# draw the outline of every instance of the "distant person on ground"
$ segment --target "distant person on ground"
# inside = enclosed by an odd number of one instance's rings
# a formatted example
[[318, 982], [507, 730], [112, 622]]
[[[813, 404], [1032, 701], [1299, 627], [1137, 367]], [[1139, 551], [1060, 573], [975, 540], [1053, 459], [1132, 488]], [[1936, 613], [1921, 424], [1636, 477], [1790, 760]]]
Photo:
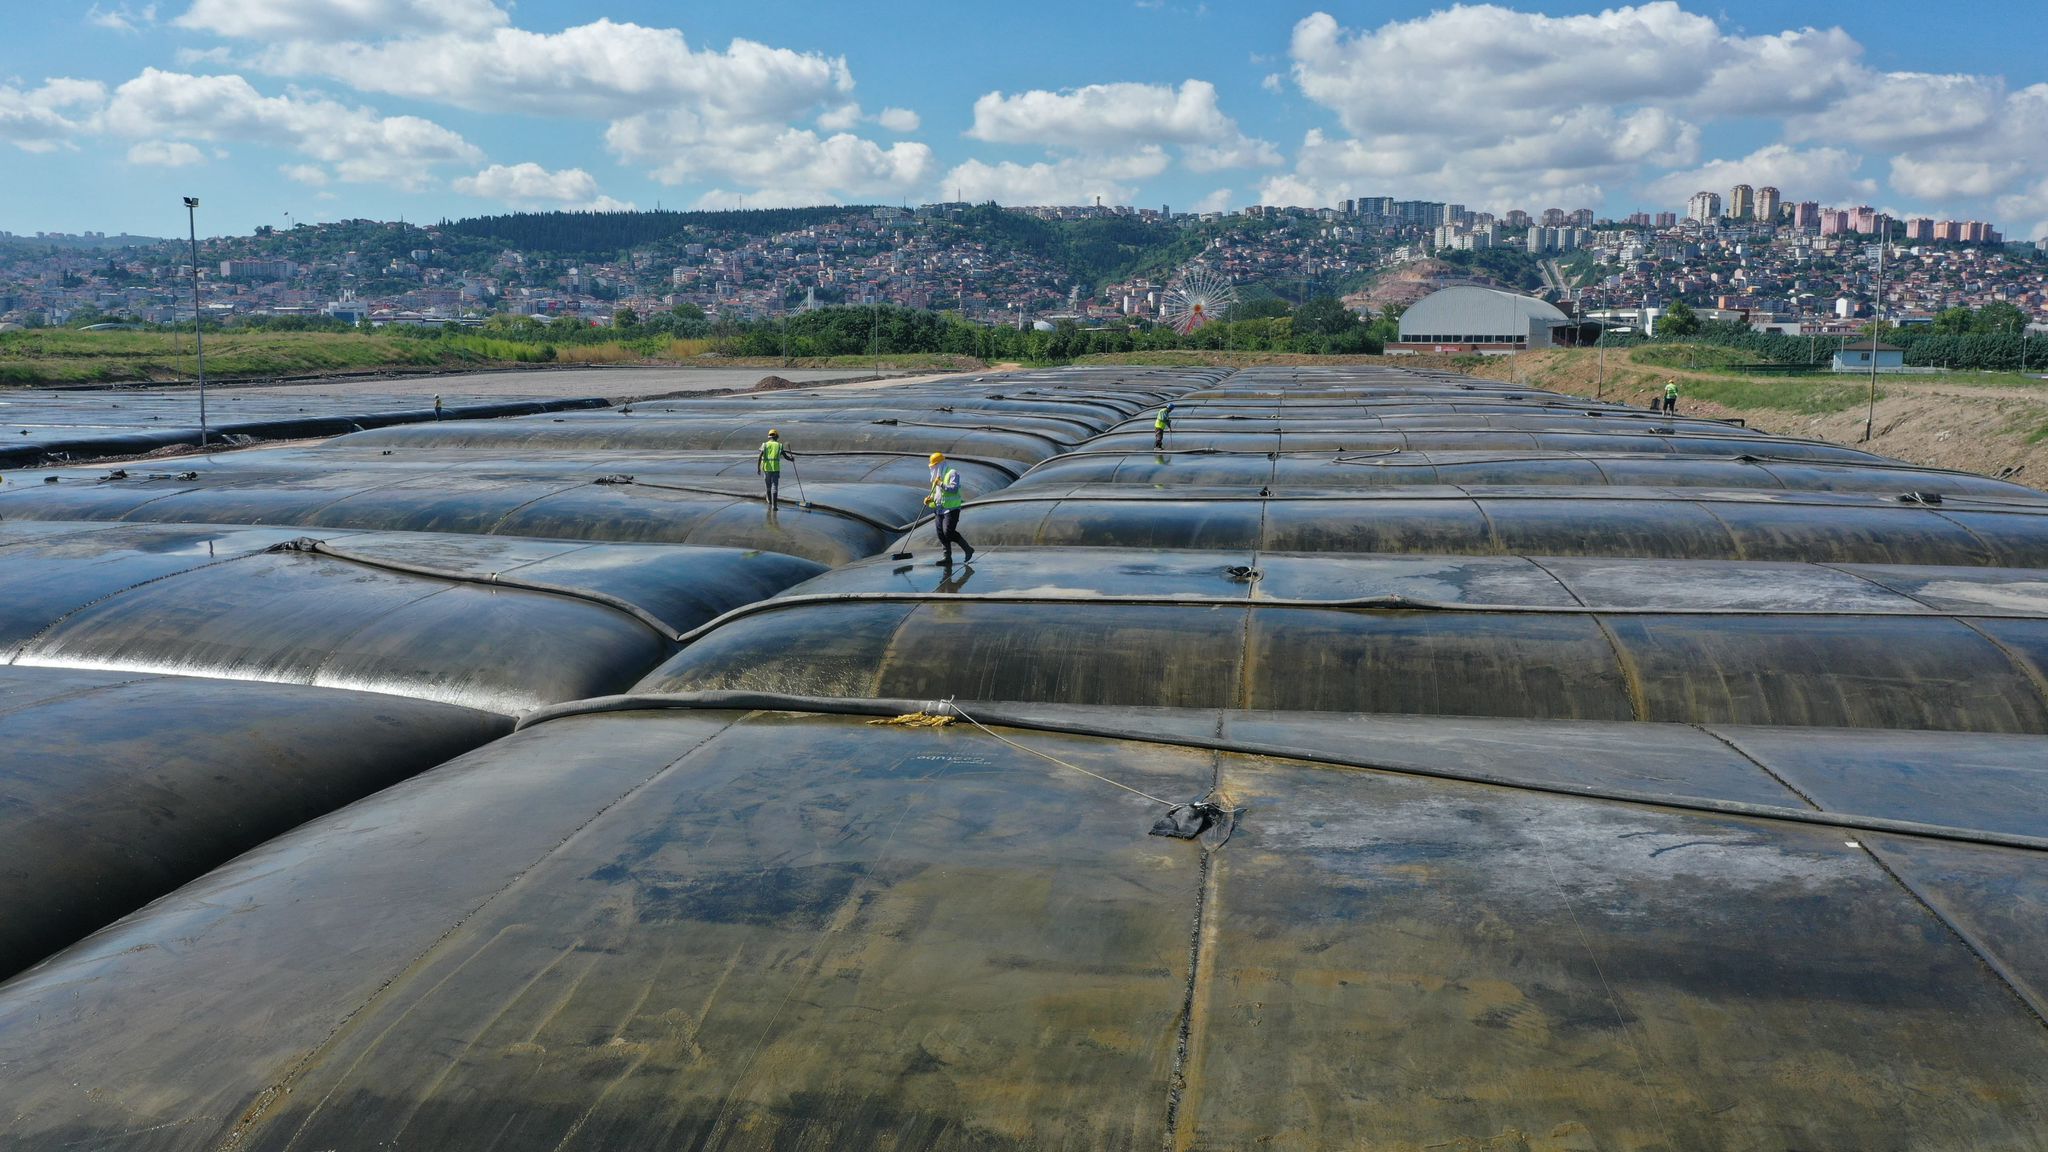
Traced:
[[1173, 404], [1167, 403], [1158, 413], [1155, 418], [1155, 450], [1162, 449], [1165, 436], [1171, 430]]
[[437, 422], [441, 420], [443, 415], [443, 403], [442, 398], [439, 394], [435, 394], [433, 398], [433, 404], [434, 418]]
[[1679, 389], [1675, 379], [1667, 379], [1664, 390], [1662, 407], [1665, 414], [1675, 414], [1679, 393]]
[[795, 454], [787, 450], [779, 438], [779, 430], [770, 428], [768, 438], [761, 446], [757, 455], [757, 473], [763, 477], [768, 508], [772, 511], [779, 508], [779, 480], [784, 458], [794, 459]]
[[935, 513], [934, 523], [938, 541], [944, 550], [940, 565], [952, 566], [952, 547], [956, 542], [962, 548], [964, 561], [971, 562], [975, 549], [959, 534], [958, 527], [963, 500], [957, 470], [945, 464], [944, 453], [934, 452], [929, 457], [931, 490], [925, 501], [926, 506], [933, 508]]

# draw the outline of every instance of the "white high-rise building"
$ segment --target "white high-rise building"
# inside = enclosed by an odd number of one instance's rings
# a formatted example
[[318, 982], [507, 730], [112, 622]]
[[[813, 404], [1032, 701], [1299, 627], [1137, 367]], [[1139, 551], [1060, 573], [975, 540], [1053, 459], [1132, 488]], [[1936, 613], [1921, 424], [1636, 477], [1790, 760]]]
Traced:
[[1721, 197], [1717, 192], [1701, 191], [1696, 193], [1689, 199], [1687, 212], [1688, 218], [1700, 222], [1712, 222], [1719, 219], [1721, 214]]

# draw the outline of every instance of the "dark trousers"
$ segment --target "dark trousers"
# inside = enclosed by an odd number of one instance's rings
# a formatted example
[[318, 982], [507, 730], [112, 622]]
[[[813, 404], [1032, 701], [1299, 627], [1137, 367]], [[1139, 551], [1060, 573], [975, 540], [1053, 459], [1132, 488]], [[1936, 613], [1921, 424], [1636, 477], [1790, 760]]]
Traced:
[[961, 508], [941, 508], [936, 511], [934, 522], [937, 540], [949, 557], [954, 545], [958, 544], [964, 552], [971, 554], [973, 550], [958, 530]]
[[769, 503], [773, 504], [779, 502], [779, 483], [780, 475], [779, 471], [769, 471], [763, 473], [766, 497]]
[[1167, 430], [1155, 428], [1155, 449], [1163, 448], [1163, 439]]
[[1670, 414], [1675, 414], [1677, 401], [1676, 397], [1668, 396], [1663, 399], [1663, 412]]

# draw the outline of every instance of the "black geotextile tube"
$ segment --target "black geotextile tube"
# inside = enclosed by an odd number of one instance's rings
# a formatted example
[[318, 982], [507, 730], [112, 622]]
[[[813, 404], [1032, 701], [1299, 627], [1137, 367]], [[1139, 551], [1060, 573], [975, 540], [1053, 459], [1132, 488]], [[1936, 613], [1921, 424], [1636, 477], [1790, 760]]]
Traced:
[[[1954, 506], [1963, 511], [2015, 508], [2048, 515], [2048, 498], [2034, 502], [1961, 494], [1942, 497], [1939, 493], [1899, 492], [1888, 496], [1866, 491], [1735, 489], [1718, 490], [1709, 486], [1670, 486], [1683, 494], [1673, 494], [1653, 485], [1594, 485], [1506, 486], [1517, 490], [1502, 492], [1485, 491], [1496, 484], [1438, 482], [1417, 487], [1457, 489], [1458, 495], [1429, 493], [1403, 496], [1401, 486], [1335, 491], [1257, 494], [1244, 485], [1245, 491], [1218, 491], [1197, 486], [1188, 489], [1108, 482], [1080, 482], [1065, 490], [1053, 486], [1000, 489], [967, 502], [969, 507], [1060, 501], [1099, 503], [1257, 503], [1422, 502], [1435, 500], [1536, 501], [1584, 501], [1589, 508], [1649, 503], [1738, 504], [1743, 506], [1872, 508], [1893, 505]], [[1782, 491], [1798, 499], [1758, 500], [1757, 492]], [[1614, 489], [1643, 488], [1651, 490], [1645, 495], [1614, 494]]]
[[[1413, 764], [1347, 759], [1324, 752], [1257, 741], [1229, 740], [1192, 733], [1171, 738], [1138, 734], [1102, 722], [1056, 721], [1011, 711], [1002, 703], [976, 703], [972, 717], [986, 724], [1118, 741], [1163, 744], [1219, 752], [1269, 756], [1409, 776], [1455, 781], [1524, 791], [1677, 810], [1778, 821], [2047, 853], [2048, 838], [1987, 831], [1888, 818], [1852, 815], [1700, 797], [1685, 797], [1512, 779], [1492, 774]], [[741, 691], [701, 691], [688, 693], [619, 695], [547, 706], [521, 716], [514, 731], [564, 718], [622, 712], [670, 710], [801, 712], [833, 715], [891, 717], [919, 712], [950, 715], [958, 710], [951, 700], [847, 699]], [[1216, 709], [1193, 709], [1189, 712], [1211, 713]]]
[[[727, 624], [753, 616], [820, 605], [849, 603], [1085, 605], [1121, 605], [1204, 608], [1287, 609], [1369, 612], [1429, 613], [1450, 616], [1529, 615], [1573, 617], [1736, 618], [1824, 618], [1948, 620], [2041, 620], [2041, 613], [2020, 611], [1971, 611], [1934, 608], [1826, 608], [1670, 607], [1657, 605], [1501, 604], [1430, 600], [1398, 594], [1326, 599], [1205, 595], [1193, 593], [1129, 594], [1090, 592], [1079, 594], [1048, 593], [1020, 590], [997, 592], [865, 591], [779, 594], [737, 606], [680, 635], [679, 640], [687, 644]], [[1233, 579], [1247, 584], [1261, 575], [1255, 570], [1228, 573]], [[296, 542], [274, 546], [272, 550], [292, 550]]]
[[497, 573], [483, 575], [403, 562], [349, 551], [313, 537], [303, 537], [273, 545], [264, 551], [317, 554], [348, 562], [400, 573], [464, 583], [503, 587], [587, 601], [627, 614], [671, 642], [680, 642], [683, 631], [628, 600], [595, 590], [574, 588]]
[[[691, 486], [651, 481], [643, 481], [629, 476], [596, 478], [592, 483], [622, 486], [634, 486], [693, 494], [718, 496], [751, 503], [766, 503], [765, 495], [752, 492], [736, 492], [707, 487]], [[861, 522], [882, 532], [900, 533], [912, 530], [925, 521], [924, 517], [905, 525], [890, 524], [859, 512], [814, 500], [801, 500], [797, 506], [805, 510], [815, 509]]]

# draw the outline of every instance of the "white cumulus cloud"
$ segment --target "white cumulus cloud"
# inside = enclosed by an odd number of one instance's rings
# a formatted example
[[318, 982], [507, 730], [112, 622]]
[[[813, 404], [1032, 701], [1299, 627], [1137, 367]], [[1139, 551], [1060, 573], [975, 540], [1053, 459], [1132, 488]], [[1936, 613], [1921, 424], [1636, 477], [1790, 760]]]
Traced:
[[[1461, 4], [1372, 28], [1349, 28], [1325, 12], [1298, 21], [1291, 36], [1292, 78], [1303, 95], [1333, 112], [1339, 131], [1311, 130], [1304, 137], [1291, 172], [1266, 182], [1266, 201], [1325, 204], [1356, 195], [1428, 196], [1495, 208], [1598, 203], [1617, 190], [1656, 197], [1675, 207], [1694, 189], [1774, 184], [1790, 199], [1878, 200], [1885, 193], [1929, 210], [1999, 201], [2013, 211], [2027, 211], [2030, 187], [2048, 175], [2048, 85], [2010, 92], [2001, 77], [1877, 71], [1864, 64], [1862, 46], [1843, 29], [1805, 27], [1752, 35], [1670, 0], [1557, 16], [1488, 4]], [[1734, 121], [1776, 123], [1780, 139], [1739, 157], [1700, 157], [1703, 126]]]
[[514, 165], [494, 164], [473, 175], [456, 179], [452, 186], [456, 192], [502, 201], [515, 207], [528, 208], [538, 207], [601, 211], [630, 210], [632, 205], [600, 194], [596, 179], [583, 169], [573, 168], [551, 171], [537, 163], [525, 162]]
[[194, 0], [189, 9], [174, 20], [177, 25], [229, 37], [276, 40], [387, 35], [402, 30], [478, 32], [505, 24], [509, 18], [492, 0]]
[[26, 151], [43, 152], [74, 144], [75, 137], [89, 130], [89, 118], [106, 99], [106, 87], [95, 81], [60, 78], [49, 80], [36, 89], [23, 89], [0, 83], [0, 139]]
[[151, 2], [136, 9], [124, 4], [108, 8], [95, 3], [87, 11], [87, 21], [97, 27], [119, 32], [130, 33], [137, 31], [137, 26], [153, 24], [157, 17], [157, 5]]
[[1779, 188], [1787, 199], [1829, 202], [1866, 202], [1879, 195], [1878, 181], [1860, 172], [1864, 162], [1860, 155], [1835, 147], [1803, 149], [1783, 144], [1771, 144], [1740, 158], [1715, 160], [1695, 168], [1666, 175], [1649, 186], [1661, 202], [1678, 204], [1702, 189], [1723, 194], [1738, 183]]
[[1233, 120], [1221, 111], [1215, 86], [1207, 81], [1189, 79], [1179, 86], [1132, 83], [1095, 84], [1061, 91], [1033, 90], [1015, 94], [989, 92], [976, 100], [970, 136], [983, 141], [1105, 153], [1166, 145], [1182, 145], [1190, 167], [1200, 170], [1279, 163], [1280, 157], [1272, 143], [1247, 137]]
[[856, 134], [855, 128], [871, 121], [892, 132], [915, 131], [919, 119], [906, 109], [889, 109], [871, 118], [851, 98], [854, 81], [844, 59], [736, 38], [722, 49], [693, 46], [680, 30], [601, 19], [557, 32], [538, 32], [507, 25], [338, 41], [294, 39], [274, 43], [256, 57], [261, 67], [282, 75], [331, 77], [359, 89], [480, 111], [605, 121], [604, 138], [613, 155], [641, 166], [662, 183], [706, 185], [753, 202], [831, 203], [854, 197], [895, 196], [929, 179], [932, 152], [921, 142], [901, 141], [886, 147]]
[[131, 146], [127, 153], [128, 162], [136, 165], [170, 167], [181, 167], [203, 163], [206, 157], [195, 145], [182, 141], [144, 141]]
[[930, 147], [918, 142], [899, 142], [886, 147], [846, 132], [823, 137], [809, 130], [768, 121], [723, 121], [686, 110], [637, 115], [612, 123], [605, 138], [614, 153], [626, 161], [648, 165], [655, 180], [672, 185], [730, 180], [759, 191], [744, 194], [765, 207], [770, 197], [783, 204], [822, 204], [850, 198], [891, 197], [924, 183], [933, 161]]
[[434, 166], [479, 161], [482, 153], [454, 131], [415, 116], [383, 116], [368, 108], [348, 106], [313, 93], [266, 97], [240, 76], [204, 76], [149, 69], [117, 88], [97, 121], [101, 127], [115, 136], [141, 140], [241, 141], [292, 150], [329, 166], [341, 180], [388, 183], [408, 188], [422, 186]]
[[946, 194], [972, 202], [991, 201], [1007, 205], [1067, 205], [1092, 203], [1098, 196], [1107, 204], [1131, 203], [1140, 194], [1139, 182], [1159, 176], [1170, 166], [1170, 157], [1156, 145], [1121, 157], [1071, 157], [1027, 164], [1007, 161], [992, 164], [976, 159], [956, 166], [940, 181]]
[[854, 87], [844, 60], [734, 39], [723, 51], [693, 48], [679, 30], [600, 20], [551, 34], [503, 26], [483, 35], [448, 34], [350, 42], [297, 41], [270, 48], [260, 59], [265, 68], [285, 75], [324, 75], [357, 88], [484, 111], [567, 117], [621, 117], [677, 104], [735, 118], [794, 120], [827, 99], [842, 98]]

